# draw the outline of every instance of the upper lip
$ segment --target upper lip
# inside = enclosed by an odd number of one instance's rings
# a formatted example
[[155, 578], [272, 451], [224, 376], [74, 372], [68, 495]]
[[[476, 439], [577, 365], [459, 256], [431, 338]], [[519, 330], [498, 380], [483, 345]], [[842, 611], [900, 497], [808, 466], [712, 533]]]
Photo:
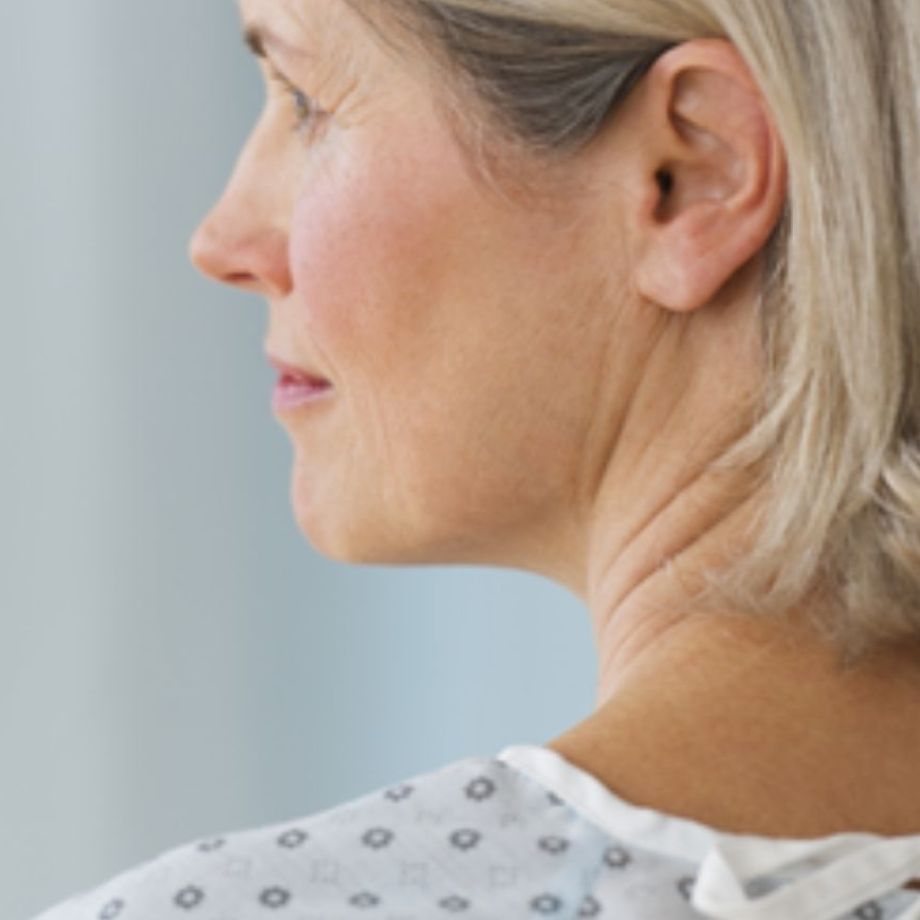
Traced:
[[328, 383], [329, 381], [321, 375], [310, 369], [298, 366], [284, 361], [269, 352], [265, 352], [269, 362], [281, 375], [305, 379], [314, 383]]

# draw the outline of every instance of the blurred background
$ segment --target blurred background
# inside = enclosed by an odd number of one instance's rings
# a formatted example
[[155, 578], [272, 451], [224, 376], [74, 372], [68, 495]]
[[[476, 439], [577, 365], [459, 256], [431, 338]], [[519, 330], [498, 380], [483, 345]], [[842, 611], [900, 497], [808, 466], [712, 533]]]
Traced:
[[188, 235], [219, 193], [262, 102], [257, 67], [241, 44], [237, 9], [230, 0], [127, 2], [123, 0], [32, 0], [1, 4], [3, 124], [0, 148], [0, 249], [4, 268], [0, 457], [0, 859], [0, 918], [19, 920], [192, 838], [301, 817], [462, 757], [494, 753], [507, 744], [547, 742], [593, 709], [596, 669], [587, 612], [567, 591], [540, 577], [495, 569], [362, 567], [337, 564], [317, 555], [296, 528], [289, 504], [291, 448], [270, 409], [274, 376], [262, 354], [267, 309], [257, 298], [221, 289], [198, 277], [185, 258]]

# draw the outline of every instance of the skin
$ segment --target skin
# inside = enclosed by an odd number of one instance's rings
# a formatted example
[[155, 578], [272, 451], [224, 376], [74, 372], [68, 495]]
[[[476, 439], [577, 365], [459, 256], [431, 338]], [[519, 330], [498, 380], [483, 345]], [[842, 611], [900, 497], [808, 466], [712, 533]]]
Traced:
[[[243, 23], [271, 29], [263, 71], [274, 66], [328, 113], [309, 134], [293, 134], [291, 96], [271, 81], [266, 105], [222, 197], [192, 239], [191, 258], [206, 275], [261, 295], [269, 303], [268, 351], [328, 378], [335, 388], [325, 401], [278, 415], [295, 448], [291, 493], [297, 524], [316, 549], [332, 559], [359, 563], [500, 565], [539, 573], [570, 588], [590, 609], [599, 659], [598, 707], [587, 719], [547, 744], [626, 799], [727, 830], [776, 836], [816, 836], [856, 829], [892, 834], [920, 832], [914, 764], [920, 762], [920, 671], [914, 651], [892, 648], [845, 674], [799, 609], [769, 624], [741, 616], [707, 617], [693, 611], [693, 574], [745, 545], [744, 527], [757, 505], [738, 476], [712, 474], [706, 467], [742, 429], [762, 380], [755, 313], [764, 247], [786, 201], [787, 173], [783, 147], [754, 81], [733, 46], [716, 38], [686, 42], [661, 57], [595, 142], [559, 169], [539, 168], [540, 202], [498, 192], [476, 176], [438, 110], [437, 81], [422, 61], [394, 57], [342, 0], [242, 0]], [[672, 176], [668, 189], [655, 180], [660, 169]]]

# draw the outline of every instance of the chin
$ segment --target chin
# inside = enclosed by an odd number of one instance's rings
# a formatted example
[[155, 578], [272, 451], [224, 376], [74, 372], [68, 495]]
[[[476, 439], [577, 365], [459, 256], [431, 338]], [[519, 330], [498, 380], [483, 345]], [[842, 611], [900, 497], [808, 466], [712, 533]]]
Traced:
[[[305, 539], [318, 554], [332, 561], [362, 565], [407, 565], [494, 564], [497, 545], [483, 538], [481, 518], [474, 520], [467, 514], [458, 514], [454, 502], [419, 501], [407, 508], [405, 496], [401, 506], [394, 509], [391, 504], [374, 501], [374, 489], [355, 490], [346, 488], [337, 480], [334, 485], [294, 474], [290, 496], [292, 509], [298, 528]], [[494, 534], [499, 530], [489, 527]]]
[[470, 539], [444, 534], [411, 535], [396, 532], [391, 528], [366, 521], [359, 523], [337, 519], [323, 518], [307, 509], [299, 508], [296, 512], [297, 526], [306, 540], [317, 553], [330, 561], [360, 565], [421, 565], [488, 564], [488, 560], [474, 551]]
[[418, 561], [418, 553], [416, 549], [379, 532], [379, 528], [365, 520], [358, 521], [346, 519], [343, 515], [333, 515], [326, 509], [321, 512], [315, 507], [296, 506], [294, 510], [298, 528], [305, 539], [317, 553], [331, 561], [354, 564], [403, 564]]

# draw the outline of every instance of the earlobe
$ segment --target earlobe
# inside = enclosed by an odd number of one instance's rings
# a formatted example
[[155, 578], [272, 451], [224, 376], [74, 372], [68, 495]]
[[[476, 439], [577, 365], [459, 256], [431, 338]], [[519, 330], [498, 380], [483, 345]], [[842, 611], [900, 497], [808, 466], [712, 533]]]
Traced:
[[643, 149], [649, 191], [641, 214], [636, 215], [639, 234], [634, 284], [641, 296], [669, 310], [685, 312], [707, 305], [727, 282], [766, 245], [781, 215], [786, 197], [786, 167], [783, 147], [764, 100], [742, 58], [730, 43], [722, 39], [700, 39], [680, 45], [666, 54], [649, 75], [652, 83], [645, 100], [646, 143]]
[[675, 312], [689, 312], [706, 306], [732, 278], [743, 267], [765, 246], [776, 221], [726, 220], [724, 208], [717, 204], [701, 203], [694, 205], [691, 214], [687, 214], [663, 227], [647, 246], [636, 266], [636, 287], [644, 298]]

